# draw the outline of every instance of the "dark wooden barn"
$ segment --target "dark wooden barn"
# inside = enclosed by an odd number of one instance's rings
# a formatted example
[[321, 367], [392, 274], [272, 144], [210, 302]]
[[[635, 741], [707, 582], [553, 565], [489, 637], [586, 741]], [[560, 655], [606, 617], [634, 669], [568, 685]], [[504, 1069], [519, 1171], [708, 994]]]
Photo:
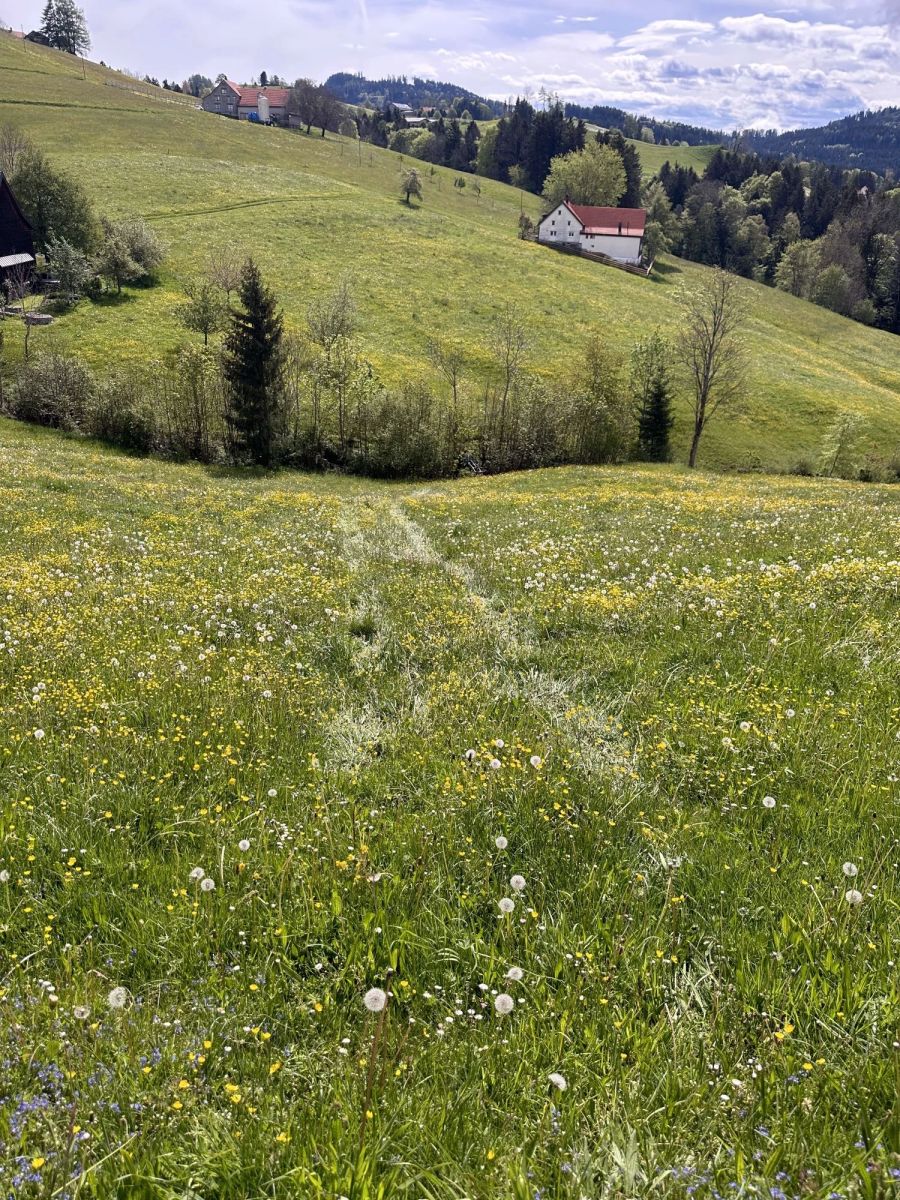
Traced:
[[20, 208], [6, 178], [0, 172], [0, 283], [13, 272], [20, 274], [24, 270], [31, 270], [34, 266], [34, 245], [31, 227]]

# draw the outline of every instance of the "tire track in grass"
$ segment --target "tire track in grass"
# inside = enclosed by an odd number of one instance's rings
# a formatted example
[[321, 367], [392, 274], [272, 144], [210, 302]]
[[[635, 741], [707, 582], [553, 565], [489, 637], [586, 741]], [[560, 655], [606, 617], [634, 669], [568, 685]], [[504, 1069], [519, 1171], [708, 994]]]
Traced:
[[551, 726], [561, 734], [569, 751], [583, 772], [590, 777], [614, 775], [617, 783], [636, 772], [635, 758], [622, 740], [610, 737], [611, 705], [600, 709], [583, 697], [585, 677], [559, 678], [534, 663], [541, 653], [531, 631], [523, 622], [500, 608], [495, 597], [480, 587], [473, 568], [443, 556], [426, 531], [394, 502], [391, 506], [391, 516], [402, 537], [423, 561], [437, 566], [463, 589], [469, 603], [490, 635], [496, 639], [503, 652], [503, 660], [513, 665], [511, 676], [504, 685], [507, 695], [527, 703], [547, 717]]

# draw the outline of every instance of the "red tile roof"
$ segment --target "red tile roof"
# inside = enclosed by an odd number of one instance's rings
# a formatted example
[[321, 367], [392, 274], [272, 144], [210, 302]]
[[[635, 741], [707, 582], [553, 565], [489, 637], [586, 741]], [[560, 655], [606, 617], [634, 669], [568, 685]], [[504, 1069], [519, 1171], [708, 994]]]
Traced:
[[586, 234], [640, 237], [644, 235], [646, 224], [646, 211], [642, 209], [621, 208], [577, 205], [570, 202], [566, 205], [573, 214], [582, 224]]
[[260, 96], [268, 97], [271, 107], [286, 107], [291, 89], [279, 87], [248, 87], [239, 85], [229, 80], [228, 85], [239, 95], [239, 106], [256, 108]]

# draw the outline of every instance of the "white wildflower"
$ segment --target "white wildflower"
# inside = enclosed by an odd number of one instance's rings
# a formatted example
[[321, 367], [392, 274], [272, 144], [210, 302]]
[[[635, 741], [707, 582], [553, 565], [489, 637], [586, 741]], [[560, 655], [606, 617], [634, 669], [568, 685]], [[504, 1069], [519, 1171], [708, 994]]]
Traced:
[[863, 900], [863, 896], [861, 892], [855, 889], [850, 889], [845, 894], [845, 899], [848, 904], [852, 906], [857, 906], [861, 904]]
[[509, 914], [513, 912], [515, 907], [514, 901], [510, 898], [504, 897], [499, 901], [498, 905], [501, 912], [505, 914]]
[[776, 799], [772, 796], [764, 796], [762, 803], [763, 807], [767, 809], [774, 809], [777, 803]]
[[501, 993], [494, 999], [494, 1006], [499, 1015], [507, 1015], [513, 1011], [514, 1007], [514, 1001], [512, 997], [505, 993]]
[[127, 989], [122, 986], [116, 986], [109, 993], [107, 999], [108, 1006], [114, 1010], [119, 1010], [124, 1008], [128, 1001], [129, 995]]
[[858, 874], [858, 867], [853, 863], [848, 861], [842, 864], [842, 870], [844, 875], [849, 878], [855, 878]]
[[204, 877], [200, 885], [202, 891], [208, 893], [215, 889], [216, 885], [214, 880], [209, 877]]
[[565, 1091], [568, 1085], [565, 1076], [558, 1072], [553, 1072], [548, 1075], [550, 1083], [560, 1091]]
[[508, 847], [508, 839], [504, 836], [500, 835], [495, 838], [495, 845], [497, 849], [503, 851]]
[[506, 974], [506, 978], [512, 981], [517, 982], [522, 981], [524, 973], [521, 967], [514, 966], [509, 968]]
[[251, 842], [247, 839], [241, 839], [238, 844], [239, 850], [243, 853], [247, 852], [250, 848]]
[[522, 892], [526, 886], [526, 880], [521, 874], [515, 874], [510, 879], [510, 885], [515, 892]]

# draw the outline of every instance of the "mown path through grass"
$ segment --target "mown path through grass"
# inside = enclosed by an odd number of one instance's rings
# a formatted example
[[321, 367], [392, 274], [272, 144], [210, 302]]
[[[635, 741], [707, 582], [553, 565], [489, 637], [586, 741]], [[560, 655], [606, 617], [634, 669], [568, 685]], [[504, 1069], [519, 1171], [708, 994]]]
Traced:
[[[665, 469], [566, 470], [421, 487], [285, 474], [267, 477], [136, 460], [0, 422], [0, 1144], [0, 1184], [22, 1196], [259, 1198], [482, 1200], [763, 1197], [890, 1198], [897, 1158], [898, 899], [900, 499], [894, 489], [768, 478], [726, 479]], [[362, 1003], [373, 987], [387, 994], [383, 1019]]]

